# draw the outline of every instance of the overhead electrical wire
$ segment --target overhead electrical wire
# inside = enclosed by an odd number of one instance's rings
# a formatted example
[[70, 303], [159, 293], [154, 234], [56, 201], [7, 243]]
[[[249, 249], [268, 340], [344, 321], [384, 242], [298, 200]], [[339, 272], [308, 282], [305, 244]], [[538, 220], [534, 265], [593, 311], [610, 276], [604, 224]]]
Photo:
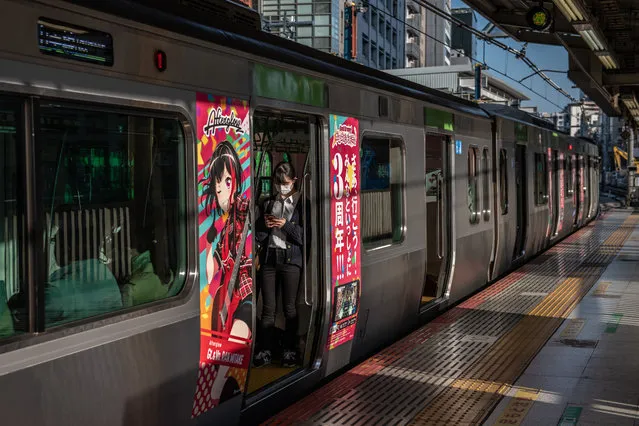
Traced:
[[[392, 18], [423, 35], [443, 45], [452, 49], [474, 61], [482, 65], [486, 69], [494, 72], [524, 87], [531, 92], [548, 102], [560, 109], [564, 107], [549, 99], [545, 96], [532, 88], [524, 85], [521, 82], [507, 74], [495, 68], [490, 66], [483, 61], [481, 61], [474, 57], [451, 47], [449, 44], [430, 35], [420, 29], [397, 17], [393, 16], [388, 12], [375, 6], [370, 5], [366, 6], [372, 8], [383, 14]], [[571, 99], [574, 100], [570, 95], [567, 96]]]
[[527, 65], [548, 84], [560, 93], [572, 101], [576, 102], [579, 101], [559, 86], [540, 69], [538, 68], [536, 64], [527, 57], [525, 53], [517, 50], [499, 41], [494, 39], [451, 15], [445, 11], [423, 0], [412, 0], [417, 4], [456, 25], [470, 32], [477, 37], [502, 49], [514, 55], [519, 59], [520, 59]]

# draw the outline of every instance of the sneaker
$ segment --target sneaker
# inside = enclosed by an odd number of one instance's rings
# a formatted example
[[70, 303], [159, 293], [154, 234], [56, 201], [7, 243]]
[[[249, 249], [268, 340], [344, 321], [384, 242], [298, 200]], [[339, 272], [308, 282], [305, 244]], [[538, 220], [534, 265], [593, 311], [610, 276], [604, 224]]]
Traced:
[[260, 367], [271, 363], [272, 359], [271, 351], [269, 350], [263, 350], [259, 352], [258, 352], [254, 359], [254, 364], [256, 367]]
[[287, 350], [283, 352], [282, 359], [281, 364], [282, 362], [282, 367], [288, 368], [297, 366], [298, 364], [297, 357], [297, 353], [293, 351], [289, 351]]

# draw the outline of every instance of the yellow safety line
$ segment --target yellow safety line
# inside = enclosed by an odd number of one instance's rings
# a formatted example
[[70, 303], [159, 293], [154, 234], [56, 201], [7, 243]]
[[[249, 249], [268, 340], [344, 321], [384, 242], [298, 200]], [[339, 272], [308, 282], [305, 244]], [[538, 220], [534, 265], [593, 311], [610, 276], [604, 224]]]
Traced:
[[[421, 412], [413, 420], [412, 425], [475, 424], [479, 424], [486, 418], [537, 354], [590, 289], [604, 270], [604, 266], [586, 266], [565, 279], [547, 296], [509, 331], [494, 343], [481, 359], [469, 366], [462, 374], [462, 378], [456, 380], [445, 389]], [[593, 260], [609, 263], [611, 255], [616, 254], [630, 234], [639, 220], [639, 215], [629, 215], [623, 224], [608, 237]]]

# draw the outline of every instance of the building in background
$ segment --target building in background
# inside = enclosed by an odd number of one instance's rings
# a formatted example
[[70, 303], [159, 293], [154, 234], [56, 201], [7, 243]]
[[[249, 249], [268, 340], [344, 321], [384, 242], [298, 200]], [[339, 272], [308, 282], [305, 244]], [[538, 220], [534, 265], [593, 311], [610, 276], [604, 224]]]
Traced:
[[378, 69], [396, 69], [405, 67], [405, 50], [406, 26], [404, 25], [406, 14], [405, 0], [369, 0], [358, 15], [357, 26], [357, 41], [358, 47], [356, 61], [370, 67]]
[[[460, 57], [476, 58], [477, 52], [477, 41], [475, 36], [469, 31], [456, 25], [452, 25], [451, 33], [452, 37], [451, 45], [452, 49], [451, 54], [451, 58]], [[456, 8], [452, 10], [452, 16], [457, 19], [463, 22], [467, 25], [474, 28], [477, 23], [477, 18], [473, 9], [468, 8]], [[473, 63], [476, 61], [470, 59]]]
[[257, 9], [263, 17], [263, 26], [265, 30], [296, 41], [323, 51], [343, 56], [344, 50], [343, 30], [344, 26], [344, 1], [336, 0], [319, 1], [313, 0], [259, 0]]
[[[410, 68], [386, 71], [389, 73], [426, 86], [453, 94], [466, 99], [473, 100], [475, 95], [475, 75], [474, 66], [468, 58], [464, 58], [464, 63], [448, 66]], [[481, 101], [519, 107], [522, 101], [529, 100], [526, 95], [516, 90], [501, 80], [483, 72], [481, 80], [482, 87], [481, 94]]]
[[[312, 0], [259, 0], [258, 12], [262, 13], [264, 30], [271, 32], [325, 52], [332, 53], [358, 62], [376, 69], [388, 69], [403, 68], [405, 64], [405, 0], [359, 0], [355, 1], [333, 0], [324, 1]], [[356, 25], [354, 35], [345, 30], [345, 7], [350, 14], [350, 6], [356, 10]], [[356, 50], [349, 49], [352, 43], [357, 46]]]
[[[406, 47], [406, 68], [414, 68], [451, 65], [451, 23], [447, 20], [411, 0], [406, 0], [406, 35], [405, 39]], [[451, 12], [451, 0], [423, 0], [450, 14]]]

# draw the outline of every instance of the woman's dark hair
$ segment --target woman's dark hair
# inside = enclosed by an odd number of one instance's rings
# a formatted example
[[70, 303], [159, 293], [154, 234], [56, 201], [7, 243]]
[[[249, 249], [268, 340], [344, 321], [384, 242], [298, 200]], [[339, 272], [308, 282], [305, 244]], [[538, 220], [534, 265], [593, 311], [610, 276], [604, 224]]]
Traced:
[[277, 164], [274, 173], [274, 183], [279, 185], [283, 183], [286, 176], [291, 180], [296, 179], [296, 174], [293, 165], [289, 162], [284, 161]]
[[205, 203], [206, 215], [210, 214], [214, 204], [217, 215], [221, 215], [223, 213], [220, 207], [217, 199], [216, 184], [222, 177], [224, 170], [227, 170], [232, 179], [234, 187], [232, 188], [231, 197], [235, 198], [241, 194], [242, 188], [242, 170], [240, 162], [236, 152], [232, 145], [227, 141], [223, 141], [218, 144], [212, 154], [208, 164], [204, 167], [208, 170], [208, 175], [199, 182], [203, 185], [203, 194], [205, 198]]

